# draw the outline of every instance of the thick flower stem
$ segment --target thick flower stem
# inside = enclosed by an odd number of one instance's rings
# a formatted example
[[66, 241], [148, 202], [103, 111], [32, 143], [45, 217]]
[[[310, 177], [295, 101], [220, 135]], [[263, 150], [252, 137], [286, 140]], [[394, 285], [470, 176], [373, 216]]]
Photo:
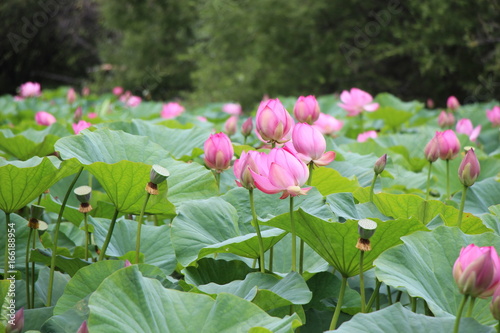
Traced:
[[[427, 178], [426, 196], [426, 202], [429, 198], [430, 192], [430, 181], [432, 166], [432, 162], [429, 163], [429, 168]], [[425, 210], [424, 212], [424, 217], [425, 215]]]
[[30, 309], [32, 308], [31, 302], [30, 287], [30, 268], [29, 264], [30, 248], [30, 241], [33, 233], [33, 229], [31, 228], [30, 228], [27, 241], [26, 254], [25, 260], [26, 280], [26, 288], [27, 304], [27, 308]]
[[217, 187], [220, 195], [220, 181], [221, 173], [217, 171], [214, 171], [214, 173], [216, 181]]
[[264, 247], [263, 242], [260, 230], [259, 222], [258, 221], [254, 203], [253, 189], [249, 189], [249, 196], [250, 204], [252, 215], [252, 223], [255, 227], [258, 238], [259, 246], [259, 263], [260, 271], [265, 274], [265, 268]]
[[[34, 307], [35, 301], [35, 264], [34, 260], [31, 264], [31, 291], [32, 289], [31, 296], [31, 302], [33, 309]], [[32, 248], [35, 249], [36, 249], [36, 241], [38, 237], [38, 229], [34, 229], [33, 241]]]
[[119, 211], [115, 207], [115, 211], [112, 219], [110, 225], [106, 238], [101, 249], [100, 248], [99, 261], [101, 261], [104, 259], [106, 250], [110, 241], [114, 228]]
[[49, 307], [51, 306], [51, 302], [52, 296], [54, 275], [55, 269], [57, 250], [58, 238], [60, 225], [62, 220], [63, 214], [67, 201], [72, 190], [83, 170], [83, 166], [77, 173], [69, 187], [66, 193], [62, 203], [56, 223], [54, 231], [53, 245], [52, 252], [48, 288], [46, 306]]
[[361, 312], [364, 313], [366, 312], [365, 304], [366, 300], [365, 295], [364, 278], [363, 273], [363, 266], [364, 252], [366, 251], [360, 251], [360, 262], [359, 267], [360, 271], [359, 275], [360, 283], [361, 306]]
[[[299, 274], [303, 275], [304, 257], [304, 246], [305, 246], [304, 242], [301, 238], [300, 240], [299, 251]], [[309, 177], [307, 181], [306, 185], [311, 186], [313, 177], [314, 163], [311, 161], [308, 166], [309, 168]]]
[[269, 272], [271, 272], [272, 274], [273, 268], [273, 247], [271, 246], [269, 250], [269, 263], [268, 268]]
[[468, 299], [469, 295], [464, 295], [464, 296], [460, 304], [456, 318], [453, 333], [458, 333], [459, 331], [460, 320], [462, 315], [463, 310]]
[[372, 307], [375, 300], [376, 299], [378, 298], [379, 294], [379, 290], [382, 283], [382, 282], [377, 279], [375, 289], [368, 302], [365, 308], [367, 312], [371, 312]]
[[341, 285], [339, 296], [335, 310], [329, 329], [331, 330], [335, 330], [336, 328], [337, 322], [340, 315], [342, 305], [345, 292], [347, 284], [347, 276], [342, 276], [342, 280]]
[[370, 202], [373, 202], [374, 190], [375, 185], [376, 181], [378, 175], [375, 172], [374, 175], [371, 185], [370, 190]]
[[462, 221], [463, 215], [464, 206], [465, 204], [466, 194], [468, 187], [466, 186], [465, 185], [462, 194], [462, 196], [459, 209], [458, 221], [457, 224], [458, 228], [461, 228]]
[[296, 271], [296, 234], [294, 216], [293, 208], [294, 208], [293, 196], [290, 196], [290, 219], [291, 225], [292, 245], [292, 261], [291, 270], [295, 272]]
[[8, 277], [9, 264], [8, 261], [8, 252], [9, 254], [7, 243], [8, 245], [8, 239], [10, 219], [10, 213], [5, 212], [6, 222], [6, 231], [5, 238], [6, 236], [4, 259], [4, 269], [3, 278], [5, 281]]
[[388, 304], [391, 305], [393, 304], [392, 298], [392, 294], [390, 286], [387, 285], [386, 288], [387, 292]]
[[411, 308], [412, 312], [416, 313], [417, 309], [417, 298], [415, 297], [411, 297]]
[[359, 115], [360, 131], [360, 133], [363, 133], [364, 131], [363, 117], [363, 113], [361, 112]]
[[497, 326], [496, 325], [497, 331], [497, 333], [500, 333], [500, 319]]
[[450, 165], [450, 160], [448, 159], [446, 160], [447, 178], [447, 199], [450, 199], [451, 195], [450, 188], [450, 168], [449, 163]]
[[146, 193], [146, 198], [142, 207], [137, 226], [136, 246], [136, 258], [135, 263], [139, 265], [140, 249], [140, 244], [141, 230], [143, 218], [148, 201], [151, 195], [150, 193]]
[[477, 298], [472, 296], [470, 301], [468, 310], [466, 316], [467, 317], [472, 317], [472, 314], [474, 306], [476, 299]]
[[84, 213], [84, 225], [86, 238], [85, 239], [85, 260], [87, 261], [89, 256], [88, 249], [89, 251], [90, 242], [89, 244], [90, 235], [88, 231], [88, 217], [87, 213]]

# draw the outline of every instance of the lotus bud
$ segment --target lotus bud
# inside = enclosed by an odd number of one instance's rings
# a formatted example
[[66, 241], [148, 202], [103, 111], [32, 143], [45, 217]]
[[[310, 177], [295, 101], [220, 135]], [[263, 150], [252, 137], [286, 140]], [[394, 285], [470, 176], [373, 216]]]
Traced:
[[89, 203], [92, 191], [92, 188], [89, 186], [80, 186], [75, 189], [74, 192], [77, 199], [80, 203], [79, 212], [83, 213], [87, 213], [91, 211], [92, 207]]
[[70, 104], [74, 103], [77, 97], [76, 94], [75, 90], [72, 88], [70, 88], [67, 93], [67, 102]]
[[384, 170], [386, 165], [387, 159], [387, 154], [385, 154], [379, 158], [376, 162], [374, 166], [374, 171], [376, 175], [377, 175], [381, 174]]
[[358, 232], [360, 236], [356, 245], [356, 249], [357, 248], [362, 251], [370, 251], [371, 249], [369, 238], [371, 238], [375, 232], [377, 227], [377, 223], [375, 221], [368, 219], [362, 219], [358, 221]]
[[224, 125], [224, 132], [229, 136], [231, 136], [235, 134], [237, 130], [237, 128], [238, 116], [232, 116], [228, 118]]
[[5, 329], [5, 333], [20, 333], [23, 331], [24, 325], [24, 307], [23, 307], [16, 312], [12, 321], [8, 321], [8, 323]]
[[432, 100], [434, 99], [428, 98], [427, 101], [426, 105], [428, 109], [434, 109], [435, 105], [434, 101]]
[[310, 95], [306, 97], [300, 96], [297, 100], [293, 110], [295, 118], [302, 123], [307, 123], [311, 125], [318, 119], [320, 114], [320, 110], [319, 105], [315, 97], [315, 96]]
[[74, 114], [73, 119], [74, 117], [74, 122], [78, 123], [81, 119], [83, 115], [82, 109], [83, 108], [79, 107], [75, 110]]
[[453, 114], [442, 110], [438, 117], [438, 124], [441, 128], [450, 127], [454, 125], [455, 123], [455, 118]]
[[448, 109], [453, 111], [457, 110], [460, 106], [460, 104], [458, 100], [455, 96], [450, 96], [447, 100], [447, 107]]
[[241, 132], [244, 137], [248, 137], [251, 133], [253, 128], [253, 121], [252, 117], [249, 117], [242, 125]]
[[157, 185], [161, 183], [167, 179], [170, 175], [169, 171], [165, 168], [159, 165], [156, 164], [152, 166], [150, 174], [150, 181], [146, 186], [146, 191], [151, 194], [153, 195], [157, 195], [159, 194], [158, 187]]
[[478, 177], [480, 173], [480, 165], [473, 148], [469, 148], [465, 156], [460, 165], [458, 170], [458, 174], [460, 181], [463, 185], [468, 187], [473, 185]]
[[426, 146], [424, 151], [425, 157], [428, 161], [432, 163], [436, 161], [439, 157], [439, 143], [437, 135], [441, 132], [437, 132], [435, 136], [430, 140]]
[[78, 333], [87, 333], [89, 332], [88, 329], [87, 323], [88, 322], [84, 321], [79, 328], [77, 332]]

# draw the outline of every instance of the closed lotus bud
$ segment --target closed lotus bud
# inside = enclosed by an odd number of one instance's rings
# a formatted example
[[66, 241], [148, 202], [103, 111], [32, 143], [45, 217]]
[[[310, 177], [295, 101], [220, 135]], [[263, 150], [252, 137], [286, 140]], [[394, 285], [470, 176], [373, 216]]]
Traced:
[[490, 304], [490, 310], [493, 316], [496, 320], [500, 320], [500, 287], [497, 287], [493, 295], [492, 300]]
[[79, 107], [75, 110], [73, 118], [75, 122], [79, 122], [81, 119], [83, 115], [82, 109], [83, 108]]
[[436, 132], [436, 135], [430, 140], [426, 146], [424, 151], [425, 157], [431, 163], [436, 161], [439, 157], [439, 145], [438, 136], [440, 132]]
[[24, 325], [24, 307], [23, 307], [16, 312], [13, 320], [8, 322], [6, 327], [5, 330], [6, 333], [20, 333], [23, 331]]
[[434, 99], [429, 98], [428, 100], [427, 98], [427, 102], [426, 104], [428, 109], [434, 109], [435, 104], [433, 100]]
[[259, 137], [262, 141], [272, 143], [283, 143], [289, 141], [291, 138], [292, 130], [294, 125], [294, 121], [282, 104], [278, 99], [269, 99], [271, 100], [261, 102], [256, 115], [256, 129]]
[[311, 95], [307, 96], [308, 97], [300, 96], [297, 100], [293, 111], [294, 115], [298, 122], [303, 123], [307, 123], [311, 125], [318, 119], [320, 114], [320, 110], [319, 105], [315, 97]]
[[72, 88], [70, 88], [67, 93], [67, 102], [70, 104], [74, 103], [77, 97], [76, 94], [75, 90]]
[[439, 157], [444, 160], [450, 160], [456, 157], [460, 150], [460, 143], [454, 131], [452, 130], [447, 130], [441, 133], [439, 132], [436, 133], [439, 146]]
[[453, 114], [442, 110], [438, 117], [438, 125], [442, 128], [448, 127], [452, 127], [455, 123], [455, 118]]
[[381, 174], [384, 170], [386, 165], [387, 159], [387, 154], [385, 154], [379, 158], [376, 162], [374, 166], [374, 171], [377, 175]]
[[455, 96], [450, 96], [447, 101], [447, 107], [448, 109], [453, 111], [457, 110], [460, 106], [460, 104], [458, 100]]
[[90, 332], [88, 330], [87, 322], [85, 320], [79, 328], [77, 332], [78, 333], [86, 333]]
[[228, 118], [224, 125], [224, 132], [229, 136], [231, 136], [235, 134], [237, 130], [237, 126], [238, 118], [237, 116], [232, 116]]
[[246, 137], [250, 135], [252, 131], [253, 127], [253, 121], [252, 117], [249, 117], [242, 125], [241, 131], [242, 135]]
[[467, 152], [458, 169], [458, 174], [460, 181], [463, 185], [468, 187], [473, 185], [478, 177], [480, 173], [480, 165], [473, 148], [470, 148]]

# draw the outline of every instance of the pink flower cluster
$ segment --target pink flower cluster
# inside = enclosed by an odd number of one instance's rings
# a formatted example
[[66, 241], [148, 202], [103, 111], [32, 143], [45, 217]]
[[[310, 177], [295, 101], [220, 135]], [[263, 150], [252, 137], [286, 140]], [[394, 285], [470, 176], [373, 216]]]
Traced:
[[435, 135], [428, 143], [425, 148], [424, 153], [427, 160], [431, 162], [435, 162], [439, 158], [445, 160], [450, 160], [456, 157], [460, 150], [460, 143], [456, 135], [453, 130], [446, 130], [442, 132], [437, 131]]
[[369, 93], [357, 88], [353, 88], [349, 91], [345, 90], [341, 93], [340, 98], [342, 103], [337, 104], [347, 112], [349, 117], [357, 116], [364, 111], [368, 112], [372, 112], [376, 111], [379, 107], [379, 103], [373, 103], [373, 97]]

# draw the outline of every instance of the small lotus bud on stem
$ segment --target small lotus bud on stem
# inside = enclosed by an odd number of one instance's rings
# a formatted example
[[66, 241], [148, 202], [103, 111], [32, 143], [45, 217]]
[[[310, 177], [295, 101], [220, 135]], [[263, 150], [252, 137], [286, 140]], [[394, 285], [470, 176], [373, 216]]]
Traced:
[[371, 238], [375, 232], [377, 227], [377, 223], [376, 222], [369, 219], [362, 219], [358, 221], [358, 232], [360, 236], [356, 245], [356, 249], [357, 248], [362, 251], [370, 251], [371, 249], [369, 238]]
[[387, 161], [387, 154], [384, 154], [377, 160], [374, 166], [374, 172], [378, 175], [382, 173], [385, 168]]

